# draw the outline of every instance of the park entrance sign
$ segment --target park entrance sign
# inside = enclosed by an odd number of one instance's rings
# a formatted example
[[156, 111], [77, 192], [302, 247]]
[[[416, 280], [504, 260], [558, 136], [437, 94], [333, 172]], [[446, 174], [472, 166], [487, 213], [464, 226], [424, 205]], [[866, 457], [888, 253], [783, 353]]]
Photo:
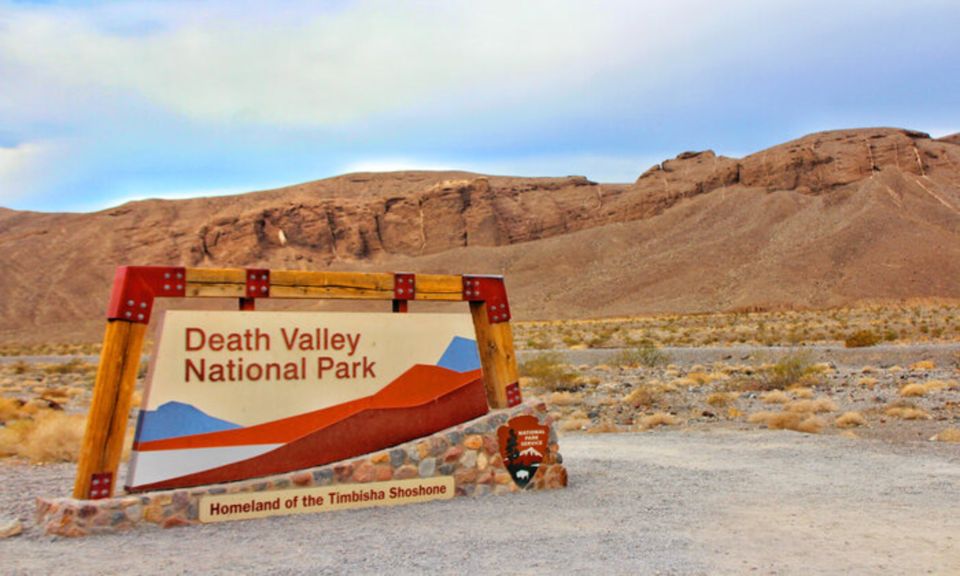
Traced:
[[[511, 314], [503, 279], [497, 276], [281, 271], [258, 269], [201, 269], [170, 267], [122, 267], [117, 270], [108, 309], [105, 335], [72, 498], [37, 498], [37, 521], [48, 534], [71, 536], [114, 532], [142, 525], [168, 527], [377, 506], [391, 506], [468, 496], [563, 488], [568, 481], [549, 407], [537, 400], [521, 401], [510, 321]], [[390, 303], [379, 313], [258, 310], [256, 301], [264, 298], [381, 300]], [[153, 348], [125, 476], [118, 475], [146, 330], [154, 324]], [[157, 298], [234, 298], [229, 310], [154, 310]], [[406, 313], [411, 301], [468, 303], [459, 313]]]
[[[145, 491], [226, 482], [298, 470], [336, 462], [426, 436], [497, 410], [521, 404], [510, 323], [511, 313], [502, 276], [287, 271], [124, 266], [117, 269], [107, 315], [107, 326], [74, 488], [74, 498], [88, 500], [113, 496], [144, 338], [157, 298], [237, 298], [239, 311], [168, 311], [161, 317], [133, 450], [126, 491]], [[272, 312], [256, 311], [255, 301], [262, 298], [382, 300], [392, 302], [392, 314]], [[406, 314], [410, 301], [469, 302], [468, 315]]]
[[318, 466], [422, 437], [485, 414], [488, 408], [472, 321], [467, 314], [406, 314], [285, 312], [170, 311], [163, 316], [137, 428], [126, 488], [137, 491], [233, 481]]

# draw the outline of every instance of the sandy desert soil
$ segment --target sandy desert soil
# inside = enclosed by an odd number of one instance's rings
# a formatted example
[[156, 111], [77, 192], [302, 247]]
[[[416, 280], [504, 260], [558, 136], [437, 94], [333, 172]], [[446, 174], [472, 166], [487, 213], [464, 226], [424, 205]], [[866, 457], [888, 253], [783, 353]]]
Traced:
[[[150, 530], [71, 541], [44, 537], [32, 523], [34, 497], [70, 494], [74, 464], [31, 465], [22, 457], [0, 459], [0, 516], [22, 518], [26, 533], [0, 542], [1, 573], [150, 574], [496, 573], [592, 572], [649, 574], [951, 574], [960, 567], [960, 434], [943, 443], [930, 440], [960, 426], [958, 342], [845, 349], [837, 346], [775, 347], [742, 346], [608, 350], [521, 351], [525, 394], [547, 400], [562, 432], [561, 449], [572, 480], [569, 490], [445, 502], [394, 509], [360, 511], [164, 531]], [[0, 365], [0, 393], [27, 401], [17, 410], [77, 414], [86, 408], [94, 367], [84, 361], [33, 363], [23, 357]], [[849, 411], [861, 415], [844, 424], [839, 419]], [[546, 354], [547, 362], [528, 364]]]
[[[879, 442], [781, 432], [748, 432], [663, 430], [648, 434], [568, 435], [560, 441], [572, 482], [568, 490], [449, 501], [389, 509], [375, 509], [166, 530], [149, 530], [75, 540], [52, 539], [32, 531], [0, 543], [4, 574], [339, 574], [499, 573], [734, 574], [949, 574], [960, 566], [960, 455], [955, 445], [927, 444], [905, 447]], [[24, 504], [32, 495], [68, 492], [73, 466], [20, 467], [0, 465], [1, 506], [27, 512]]]

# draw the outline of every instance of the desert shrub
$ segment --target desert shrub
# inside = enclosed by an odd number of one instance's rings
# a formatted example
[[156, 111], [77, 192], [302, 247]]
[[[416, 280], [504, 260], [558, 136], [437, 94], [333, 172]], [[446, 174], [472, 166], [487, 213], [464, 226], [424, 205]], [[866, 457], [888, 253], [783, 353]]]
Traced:
[[706, 403], [711, 406], [719, 408], [728, 406], [730, 405], [739, 398], [739, 393], [735, 392], [716, 392], [709, 395], [706, 400]]
[[910, 370], [923, 371], [928, 370], [932, 370], [936, 368], [935, 362], [928, 360], [922, 360], [909, 365]]
[[881, 341], [881, 337], [870, 329], [856, 331], [845, 339], [844, 342], [846, 348], [854, 348], [874, 346]]
[[887, 416], [908, 420], [912, 420], [929, 419], [930, 417], [927, 413], [910, 402], [903, 401], [899, 401], [887, 406], [884, 412]]
[[555, 392], [545, 398], [549, 404], [557, 406], [572, 406], [582, 404], [583, 400], [583, 396], [580, 394], [567, 391]]
[[41, 416], [35, 421], [35, 425], [28, 435], [24, 438], [24, 443], [19, 453], [35, 463], [48, 462], [69, 462], [76, 461], [79, 452], [85, 424], [85, 416], [77, 414], [67, 414], [60, 412], [51, 412]]
[[728, 377], [720, 372], [711, 372], [709, 373], [702, 370], [697, 371], [692, 371], [688, 373], [686, 378], [693, 381], [694, 385], [706, 385], [717, 380], [726, 380]]
[[927, 388], [923, 384], [911, 383], [902, 387], [899, 391], [899, 395], [906, 397], [919, 397], [925, 395], [927, 392]]
[[836, 418], [835, 425], [839, 428], [845, 428], [858, 427], [866, 425], [866, 419], [858, 412], [849, 411]]
[[46, 365], [43, 370], [48, 374], [88, 374], [96, 370], [96, 366], [87, 362], [80, 358], [75, 358], [63, 363]]
[[828, 398], [821, 398], [816, 400], [810, 399], [804, 399], [791, 401], [783, 407], [785, 411], [801, 413], [819, 413], [836, 411], [837, 407], [835, 403]]
[[613, 362], [619, 366], [630, 367], [646, 367], [650, 368], [664, 366], [670, 363], [670, 356], [659, 349], [649, 340], [634, 348], [623, 350], [614, 356]]
[[651, 415], [641, 416], [636, 422], [638, 430], [647, 430], [662, 426], [671, 426], [679, 423], [679, 419], [674, 415], [664, 412], [658, 412]]
[[47, 387], [39, 392], [40, 398], [44, 400], [53, 401], [61, 404], [70, 398], [69, 390], [64, 387]]
[[27, 372], [29, 368], [29, 364], [21, 360], [19, 360], [12, 365], [12, 372], [17, 375], [21, 375]]
[[562, 337], [562, 341], [566, 346], [571, 347], [578, 345], [582, 342], [582, 338], [578, 336], [570, 335], [566, 335]]
[[761, 401], [766, 404], [785, 404], [790, 401], [790, 396], [780, 390], [774, 390], [764, 393], [761, 397]]
[[659, 400], [660, 394], [660, 390], [652, 386], [646, 385], [641, 385], [634, 389], [623, 398], [623, 402], [635, 408], [648, 407], [652, 406]]
[[777, 430], [789, 430], [807, 433], [815, 434], [820, 432], [826, 424], [821, 418], [806, 413], [783, 411], [781, 412], [759, 412], [752, 414], [748, 417], [748, 422], [764, 424], [768, 429]]
[[945, 390], [956, 390], [960, 385], [956, 380], [929, 380], [924, 384], [928, 391]]
[[19, 418], [21, 410], [25, 403], [24, 401], [14, 398], [0, 397], [0, 423], [11, 421]]
[[878, 383], [878, 379], [871, 377], [863, 377], [859, 379], [858, 384], [869, 389], [873, 389]]
[[803, 353], [796, 353], [786, 355], [773, 365], [764, 367], [759, 374], [759, 390], [767, 390], [782, 389], [799, 381], [806, 376], [816, 374], [814, 366], [810, 361], [808, 355]]
[[28, 430], [32, 428], [34, 424], [32, 420], [14, 420], [6, 423], [6, 425], [0, 428], [0, 457], [12, 456], [17, 454], [23, 443], [23, 439]]
[[535, 337], [532, 337], [526, 340], [526, 347], [529, 349], [544, 349], [549, 348], [549, 343], [544, 339], [539, 338]]
[[960, 429], [956, 428], [948, 428], [935, 435], [931, 440], [942, 442], [960, 443]]
[[569, 369], [562, 355], [558, 353], [543, 353], [532, 358], [520, 364], [519, 369], [521, 375], [533, 379], [538, 386], [550, 390], [559, 390], [576, 391], [580, 386], [577, 382], [577, 375]]
[[0, 455], [18, 455], [28, 458], [34, 463], [59, 462], [71, 462], [77, 460], [85, 425], [85, 416], [53, 411], [45, 411], [37, 414], [34, 419], [24, 419], [10, 422], [0, 430]]
[[600, 334], [596, 334], [590, 337], [586, 342], [587, 348], [601, 348], [609, 342], [611, 334], [605, 332]]
[[923, 396], [931, 392], [947, 389], [956, 388], [957, 383], [954, 381], [931, 380], [923, 384], [915, 383], [908, 384], [902, 387], [899, 392], [901, 396], [908, 397], [916, 397]]

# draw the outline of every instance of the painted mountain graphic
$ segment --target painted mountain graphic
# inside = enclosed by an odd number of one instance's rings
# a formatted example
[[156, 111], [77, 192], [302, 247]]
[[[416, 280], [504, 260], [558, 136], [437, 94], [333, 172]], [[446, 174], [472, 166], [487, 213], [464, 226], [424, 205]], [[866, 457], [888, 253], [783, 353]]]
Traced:
[[480, 359], [476, 341], [458, 336], [455, 336], [437, 363], [438, 366], [459, 372], [466, 372], [481, 369]]
[[290, 442], [319, 429], [368, 409], [414, 406], [428, 402], [446, 392], [481, 378], [482, 374], [479, 370], [463, 373], [457, 373], [444, 368], [426, 365], [415, 365], [375, 394], [307, 413], [247, 427], [150, 441], [138, 441], [134, 447], [137, 451], [170, 450], [192, 448], [210, 448], [259, 444], [281, 444]]
[[137, 427], [137, 438], [139, 442], [145, 442], [181, 436], [186, 436], [242, 428], [239, 425], [220, 419], [211, 416], [189, 404], [173, 401], [161, 405], [154, 411], [140, 411]]
[[518, 457], [512, 463], [523, 467], [537, 468], [543, 460], [543, 456], [539, 451], [528, 448], [520, 453]]
[[223, 482], [266, 475], [317, 466], [374, 451], [427, 435], [485, 414], [488, 410], [486, 395], [479, 369], [462, 373], [438, 366], [415, 365], [376, 394], [327, 408], [255, 426], [137, 443], [135, 473], [131, 475], [129, 488], [138, 491]]

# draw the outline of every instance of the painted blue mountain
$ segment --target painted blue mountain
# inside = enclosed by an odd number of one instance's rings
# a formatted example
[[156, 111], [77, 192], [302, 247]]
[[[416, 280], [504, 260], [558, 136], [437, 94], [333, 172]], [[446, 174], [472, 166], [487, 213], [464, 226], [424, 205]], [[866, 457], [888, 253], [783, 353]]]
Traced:
[[450, 343], [437, 364], [438, 366], [459, 372], [466, 372], [479, 369], [481, 368], [480, 358], [476, 341], [456, 336]]
[[140, 411], [135, 442], [143, 442], [196, 434], [242, 428], [242, 426], [210, 416], [189, 404], [172, 401], [161, 405], [154, 411]]

